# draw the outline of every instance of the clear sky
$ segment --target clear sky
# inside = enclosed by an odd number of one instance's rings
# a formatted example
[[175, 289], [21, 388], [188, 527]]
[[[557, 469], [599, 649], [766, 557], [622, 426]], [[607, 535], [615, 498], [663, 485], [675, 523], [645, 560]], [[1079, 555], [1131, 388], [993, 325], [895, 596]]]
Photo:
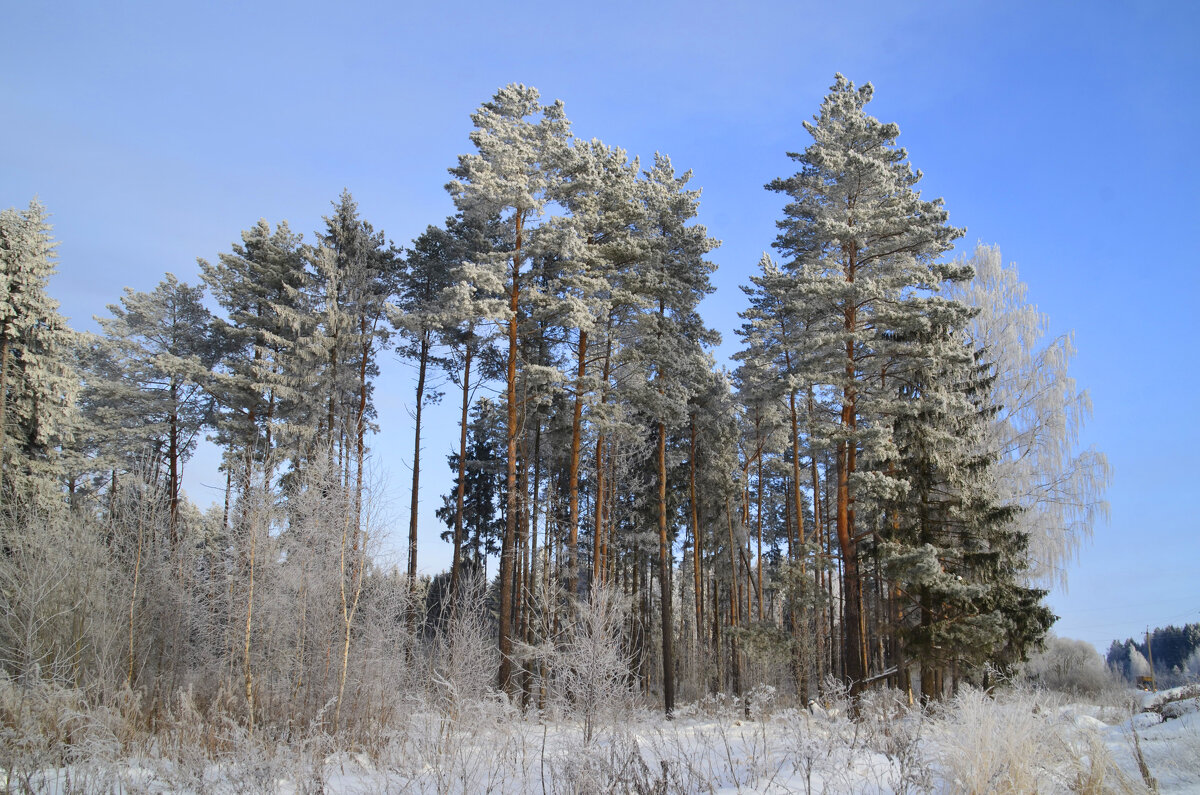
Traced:
[[[733, 352], [742, 285], [773, 238], [783, 201], [762, 185], [795, 169], [784, 153], [808, 146], [803, 129], [838, 71], [877, 88], [871, 114], [898, 123], [926, 197], [944, 196], [953, 223], [969, 229], [959, 249], [998, 243], [1059, 335], [1074, 329], [1079, 353], [1072, 372], [1096, 408], [1082, 441], [1107, 453], [1114, 471], [1109, 525], [1099, 527], [1070, 573], [1069, 593], [1052, 593], [1058, 633], [1106, 645], [1157, 625], [1200, 621], [1200, 523], [1197, 510], [1198, 325], [1197, 224], [1200, 5], [1190, 2], [926, 2], [430, 3], [18, 2], [4, 3], [0, 72], [0, 206], [25, 206], [36, 193], [53, 214], [61, 265], [50, 289], [75, 327], [89, 330], [126, 286], [150, 291], [168, 270], [194, 284], [197, 257], [214, 259], [261, 217], [312, 235], [344, 186], [352, 191], [364, 216], [401, 245], [451, 212], [446, 170], [469, 147], [470, 113], [504, 83], [523, 82], [564, 101], [576, 134], [626, 148], [646, 161], [662, 150], [702, 188], [701, 220], [724, 245], [715, 252], [717, 294], [702, 306], [707, 321], [727, 336], [721, 354]], [[384, 433], [375, 440], [375, 466], [386, 478], [397, 549], [407, 523], [412, 369], [388, 356], [377, 396]], [[443, 457], [457, 438], [449, 412], [432, 424], [423, 458], [421, 562], [425, 570], [443, 569], [449, 556], [432, 512], [449, 486]], [[203, 450], [189, 467], [188, 492], [202, 506], [219, 497], [213, 456]]]

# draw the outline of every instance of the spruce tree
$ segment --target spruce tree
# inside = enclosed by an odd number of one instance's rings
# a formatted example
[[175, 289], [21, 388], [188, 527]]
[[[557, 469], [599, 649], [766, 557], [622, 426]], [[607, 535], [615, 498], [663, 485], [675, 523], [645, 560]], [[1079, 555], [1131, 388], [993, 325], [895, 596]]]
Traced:
[[59, 451], [71, 441], [75, 415], [74, 399], [80, 383], [73, 367], [75, 338], [58, 311], [58, 305], [45, 291], [55, 268], [55, 246], [45, 208], [35, 198], [26, 210], [7, 209], [0, 212], [0, 506], [11, 509], [32, 505], [51, 506], [61, 501], [63, 470]]

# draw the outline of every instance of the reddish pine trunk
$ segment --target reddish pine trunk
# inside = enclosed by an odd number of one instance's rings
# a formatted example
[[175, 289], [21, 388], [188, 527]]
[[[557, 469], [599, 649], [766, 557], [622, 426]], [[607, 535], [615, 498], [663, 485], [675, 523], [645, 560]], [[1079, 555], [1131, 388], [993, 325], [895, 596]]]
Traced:
[[569, 494], [568, 577], [567, 590], [572, 597], [579, 596], [578, 538], [579, 516], [579, 477], [582, 409], [583, 401], [583, 383], [586, 373], [586, 356], [588, 336], [585, 330], [579, 332], [578, 355], [578, 370], [575, 389], [576, 390], [572, 422], [572, 439], [571, 443], [568, 486]]
[[760, 450], [757, 466], [756, 517], [757, 557], [756, 561], [758, 618], [761, 623], [764, 619], [763, 606], [762, 544], [763, 526], [762, 500], [763, 496], [763, 457]]
[[416, 394], [413, 470], [411, 493], [408, 562], [408, 575], [410, 591], [415, 591], [417, 572], [417, 544], [420, 462], [420, 445], [422, 414], [429, 345], [428, 333], [423, 331], [419, 350], [418, 379]]
[[[739, 547], [735, 542], [733, 522], [731, 509], [727, 499], [726, 507], [729, 541], [730, 567], [729, 620], [731, 628], [736, 628], [740, 626], [738, 576], [736, 564], [735, 551]], [[742, 691], [741, 682], [740, 651], [737, 634], [733, 633], [730, 637], [732, 687], [735, 696], [741, 696]]]
[[696, 492], [696, 434], [695, 419], [694, 414], [691, 418], [690, 429], [689, 495], [692, 535], [693, 533], [693, 561], [696, 620], [698, 638], [702, 641], [704, 623], [703, 619], [704, 607], [702, 572], [702, 563], [703, 543], [698, 518], [698, 504]]
[[470, 371], [473, 353], [473, 346], [468, 342], [465, 349], [460, 426], [460, 443], [458, 469], [458, 487], [456, 493], [456, 499], [453, 554], [451, 573], [451, 589], [452, 611], [456, 605], [459, 592], [462, 560], [463, 526], [465, 494], [466, 455], [468, 423]]
[[[598, 436], [596, 446], [596, 498], [594, 514], [593, 553], [593, 582], [602, 583], [607, 581], [607, 543], [604, 539], [604, 516], [606, 501], [605, 463], [603, 455], [606, 437], [602, 431]], [[610, 312], [607, 319], [606, 347], [602, 370], [600, 402], [602, 406], [607, 400], [608, 386], [612, 348], [612, 316]]]
[[667, 485], [666, 456], [666, 425], [660, 422], [658, 426], [658, 510], [662, 640], [664, 708], [667, 718], [672, 717], [674, 708], [674, 682], [673, 627], [671, 589], [671, 552], [667, 529], [666, 489]]
[[[844, 603], [845, 619], [843, 655], [846, 676], [855, 693], [867, 671], [865, 652], [861, 584], [858, 555], [858, 540], [855, 534], [853, 498], [850, 493], [849, 480], [856, 467], [856, 442], [853, 436], [857, 426], [855, 353], [853, 338], [848, 338], [845, 344], [846, 355], [841, 419], [842, 427], [851, 440], [838, 443], [837, 468], [837, 533], [844, 564]], [[856, 330], [856, 309], [849, 304], [844, 311], [844, 329], [851, 336]], [[846, 281], [854, 281], [855, 252], [851, 250]]]
[[516, 238], [512, 264], [508, 329], [508, 352], [506, 376], [507, 418], [506, 524], [501, 557], [499, 636], [498, 643], [500, 655], [498, 686], [508, 694], [513, 696], [512, 665], [512, 589], [515, 571], [518, 515], [517, 492], [517, 438], [518, 434], [516, 380], [516, 366], [518, 350], [517, 317], [519, 302], [519, 276], [524, 216], [518, 211], [515, 221]]

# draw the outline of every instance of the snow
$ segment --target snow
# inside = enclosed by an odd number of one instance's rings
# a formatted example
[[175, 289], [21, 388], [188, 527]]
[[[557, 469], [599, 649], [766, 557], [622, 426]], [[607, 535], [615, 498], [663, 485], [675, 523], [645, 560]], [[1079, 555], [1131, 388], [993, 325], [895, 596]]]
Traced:
[[290, 745], [249, 738], [216, 760], [183, 755], [165, 759], [153, 749], [169, 747], [167, 742], [93, 748], [95, 755], [62, 767], [14, 772], [8, 787], [51, 793], [78, 791], [153, 792], [497, 792], [571, 792], [856, 793], [994, 791], [1145, 791], [1136, 756], [1138, 746], [1161, 793], [1200, 793], [1200, 695], [1160, 694], [1145, 701], [1162, 712], [1131, 713], [1128, 706], [1059, 702], [1042, 694], [1022, 692], [992, 696], [969, 690], [933, 710], [910, 709], [896, 694], [870, 693], [853, 721], [842, 703], [812, 704], [809, 709], [775, 708], [761, 700], [749, 711], [732, 699], [709, 699], [680, 709], [675, 721], [643, 708], [614, 717], [586, 743], [581, 725], [563, 715], [518, 712], [500, 700], [476, 703], [457, 719], [429, 710], [413, 710], [363, 748], [336, 749], [331, 738], [318, 736]]

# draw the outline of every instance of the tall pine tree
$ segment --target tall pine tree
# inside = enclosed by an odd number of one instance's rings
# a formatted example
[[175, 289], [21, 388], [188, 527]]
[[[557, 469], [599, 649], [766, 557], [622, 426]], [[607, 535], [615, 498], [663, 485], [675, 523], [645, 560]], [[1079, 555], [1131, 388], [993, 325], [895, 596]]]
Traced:
[[910, 168], [905, 150], [894, 145], [900, 131], [896, 125], [882, 123], [865, 112], [874, 92], [870, 83], [858, 88], [839, 73], [813, 122], [804, 124], [813, 141], [804, 152], [788, 154], [802, 166], [793, 176], [773, 181], [766, 187], [789, 196], [775, 246], [786, 258], [784, 269], [795, 282], [792, 293], [813, 320], [807, 328], [804, 365], [817, 388], [830, 391], [838, 404], [838, 427], [830, 433], [836, 449], [836, 531], [844, 564], [843, 585], [845, 625], [843, 655], [846, 678], [857, 687], [868, 673], [859, 545], [874, 529], [857, 522], [858, 502], [873, 489], [887, 484], [860, 471], [859, 458], [880, 459], [888, 457], [889, 435], [879, 420], [887, 399], [876, 350], [889, 331], [886, 318], [916, 290], [937, 288], [942, 278], [934, 263], [963, 231], [950, 226], [940, 200], [924, 201], [915, 187], [922, 176]]

